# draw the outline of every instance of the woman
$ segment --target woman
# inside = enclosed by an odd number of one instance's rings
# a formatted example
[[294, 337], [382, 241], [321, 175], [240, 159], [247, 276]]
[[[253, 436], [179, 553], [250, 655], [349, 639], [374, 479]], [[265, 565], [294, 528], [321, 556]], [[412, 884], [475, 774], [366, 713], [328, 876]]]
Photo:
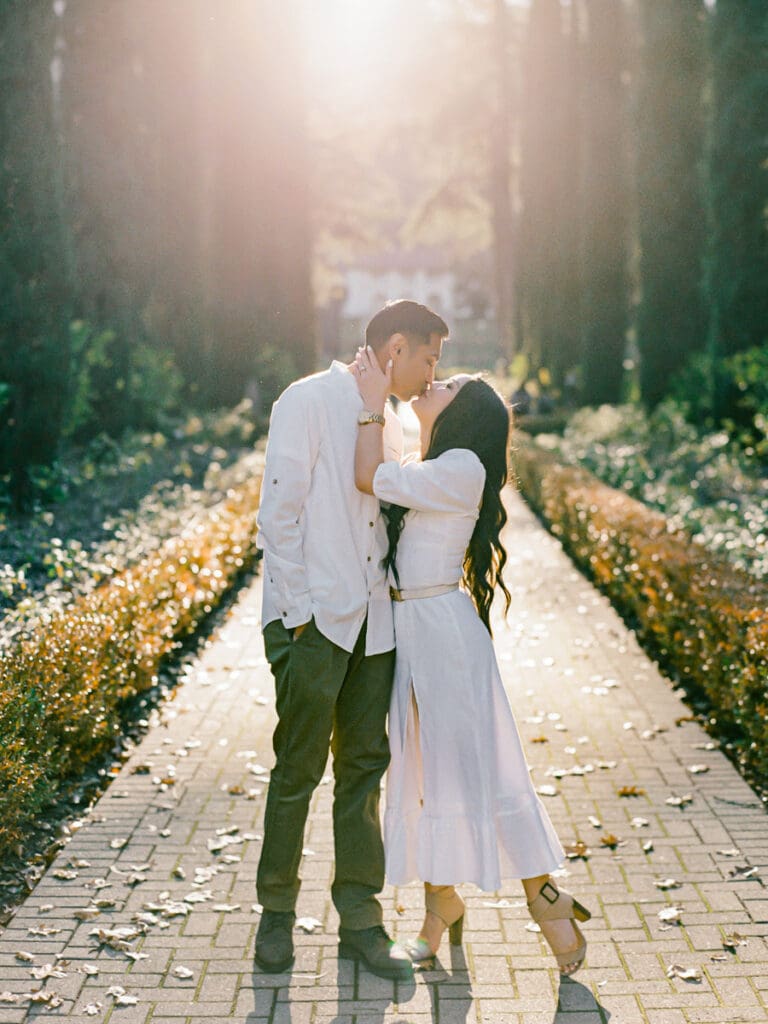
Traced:
[[[552, 882], [549, 874], [565, 857], [545, 809], [534, 790], [496, 662], [491, 638], [490, 609], [496, 586], [503, 592], [508, 610], [511, 598], [500, 574], [507, 556], [498, 536], [507, 518], [499, 495], [506, 481], [509, 420], [504, 402], [484, 380], [464, 374], [433, 385], [411, 404], [420, 424], [421, 458], [384, 463], [381, 428], [375, 419], [359, 427], [355, 465], [356, 485], [385, 503], [390, 544], [387, 560], [395, 585], [396, 670], [389, 720], [391, 763], [388, 775], [385, 841], [388, 880], [395, 885], [424, 879], [426, 913], [421, 933], [407, 948], [415, 962], [434, 958], [446, 927], [452, 944], [460, 944], [465, 906], [453, 885], [470, 881], [488, 892], [500, 888], [502, 878], [522, 878], [530, 912], [554, 952], [562, 974], [572, 974], [583, 962], [587, 944], [575, 920], [586, 921], [591, 913]], [[371, 349], [359, 351], [353, 370], [367, 412], [382, 415], [389, 388], [390, 364], [382, 369]]]

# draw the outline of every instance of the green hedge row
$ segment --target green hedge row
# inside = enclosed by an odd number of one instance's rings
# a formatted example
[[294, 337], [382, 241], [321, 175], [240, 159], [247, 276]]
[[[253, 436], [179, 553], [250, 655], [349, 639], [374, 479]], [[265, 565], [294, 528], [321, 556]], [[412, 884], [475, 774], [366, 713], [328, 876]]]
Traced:
[[261, 478], [255, 476], [227, 492], [225, 500], [208, 510], [152, 554], [61, 611], [52, 614], [35, 632], [17, 638], [0, 651], [0, 856], [12, 849], [24, 834], [25, 826], [55, 798], [62, 781], [75, 777], [97, 756], [111, 750], [123, 726], [121, 719], [127, 701], [156, 683], [160, 663], [218, 604], [240, 572], [255, 561], [256, 512]]
[[604, 484], [586, 470], [564, 464], [523, 434], [514, 441], [513, 465], [521, 491], [575, 561], [610, 599], [665, 670], [690, 690], [705, 695], [712, 709], [710, 718], [732, 742], [740, 762], [762, 789], [768, 788], [768, 581], [758, 581], [691, 540], [686, 534], [669, 530], [665, 517], [624, 494]]

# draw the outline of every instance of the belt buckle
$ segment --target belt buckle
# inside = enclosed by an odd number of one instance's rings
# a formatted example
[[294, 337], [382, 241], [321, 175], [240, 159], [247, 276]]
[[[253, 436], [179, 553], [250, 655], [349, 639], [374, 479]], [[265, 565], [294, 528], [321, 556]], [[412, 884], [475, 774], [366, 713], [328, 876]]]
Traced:
[[389, 591], [391, 599], [398, 602], [402, 602], [403, 598], [402, 598], [400, 590], [391, 586], [390, 585]]

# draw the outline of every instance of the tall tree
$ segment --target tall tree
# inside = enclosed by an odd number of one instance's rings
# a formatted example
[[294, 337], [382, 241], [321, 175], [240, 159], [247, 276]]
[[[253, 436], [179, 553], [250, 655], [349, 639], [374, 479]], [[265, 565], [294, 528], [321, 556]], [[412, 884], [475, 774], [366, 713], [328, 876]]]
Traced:
[[586, 22], [580, 27], [584, 37], [581, 66], [583, 144], [582, 174], [583, 178], [583, 282], [584, 324], [582, 345], [583, 397], [589, 403], [611, 403], [620, 401], [629, 304], [627, 260], [631, 195], [628, 166], [626, 77], [627, 57], [627, 34], [624, 4], [615, 0], [581, 0], [580, 11]]
[[768, 333], [768, 7], [763, 0], [718, 0], [711, 23], [713, 110], [710, 174], [713, 221], [708, 280], [714, 311], [713, 334], [717, 353], [727, 355], [767, 341]]
[[531, 7], [525, 47], [525, 86], [522, 104], [521, 187], [522, 208], [519, 251], [519, 300], [522, 304], [526, 347], [534, 364], [546, 366], [560, 385], [567, 370], [579, 360], [579, 197], [580, 193], [578, 95], [572, 64], [575, 40], [574, 25], [558, 0], [535, 0]]
[[57, 64], [52, 66], [59, 24], [49, 3], [38, 0], [9, 0], [0, 7], [0, 275], [0, 381], [4, 386], [4, 404], [0, 411], [0, 473], [10, 473], [15, 504], [19, 511], [31, 499], [30, 467], [49, 463], [55, 455], [66, 404], [69, 369], [68, 313], [71, 308], [70, 251], [65, 220], [65, 185], [62, 175], [58, 116], [52, 89], [59, 84]]
[[657, 404], [667, 391], [670, 375], [685, 363], [692, 352], [705, 347], [707, 326], [702, 285], [706, 239], [706, 223], [702, 176], [704, 137], [703, 99], [705, 63], [704, 36], [706, 10], [702, 0], [641, 0], [639, 8], [642, 38], [635, 115], [641, 298], [637, 312], [637, 329], [641, 363], [642, 399], [650, 406]]

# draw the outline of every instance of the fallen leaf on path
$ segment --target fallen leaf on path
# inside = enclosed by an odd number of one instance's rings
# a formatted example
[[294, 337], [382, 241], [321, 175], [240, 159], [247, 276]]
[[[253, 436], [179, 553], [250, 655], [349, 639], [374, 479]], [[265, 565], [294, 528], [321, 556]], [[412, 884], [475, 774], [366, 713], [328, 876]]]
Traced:
[[596, 829], [600, 829], [603, 827], [601, 821], [596, 817], [592, 815], [588, 816], [588, 821], [591, 826]]
[[646, 790], [636, 785], [628, 785], [620, 787], [617, 791], [617, 795], [620, 797], [635, 797], [645, 795]]
[[322, 929], [322, 923], [317, 919], [310, 917], [303, 917], [296, 920], [295, 928], [301, 930], [307, 934], [311, 934]]
[[73, 880], [78, 877], [78, 873], [76, 870], [58, 869], [52, 873], [53, 877], [59, 880]]
[[740, 946], [744, 946], [748, 943], [748, 939], [737, 932], [733, 932], [725, 935], [723, 942], [724, 949], [734, 950]]
[[582, 841], [577, 841], [576, 843], [567, 845], [564, 848], [568, 859], [582, 859], [587, 860], [591, 853], [590, 848]]
[[194, 977], [194, 972], [190, 969], [186, 967], [182, 966], [177, 966], [172, 972], [175, 977], [185, 980], [190, 979]]
[[695, 967], [687, 968], [677, 964], [673, 964], [668, 966], [666, 974], [668, 978], [678, 978], [682, 980], [698, 982], [702, 981], [702, 974], [700, 969]]
[[61, 979], [67, 977], [67, 973], [61, 969], [59, 965], [55, 965], [51, 962], [37, 967], [33, 967], [30, 971], [30, 975], [37, 980], [44, 980], [50, 977]]
[[710, 770], [708, 765], [700, 764], [694, 764], [696, 765], [688, 766], [687, 771], [691, 774], [702, 774], [706, 773]]
[[99, 1002], [90, 1003], [84, 1007], [84, 1012], [88, 1015], [94, 1016], [101, 1012], [103, 1008], [103, 1004]]
[[612, 834], [608, 834], [600, 837], [600, 841], [602, 845], [608, 848], [614, 849], [620, 845], [624, 844], [624, 840]]
[[633, 817], [630, 823], [633, 828], [641, 828], [649, 826], [649, 820], [642, 817]]
[[538, 787], [536, 791], [539, 795], [553, 797], [558, 795], [558, 791], [556, 787], [549, 785], [543, 785]]
[[728, 872], [729, 877], [736, 879], [740, 878], [745, 879], [755, 876], [760, 869], [756, 866], [743, 865], [741, 866], [736, 866]]
[[642, 849], [644, 853], [648, 853], [653, 852], [654, 848], [653, 840], [648, 840], [643, 844]]
[[679, 923], [681, 920], [681, 915], [683, 908], [680, 906], [672, 905], [659, 911], [657, 915], [660, 921], [670, 924], [673, 923]]
[[15, 958], [22, 962], [33, 962], [36, 955], [29, 952], [23, 951], [15, 951]]
[[693, 802], [693, 796], [690, 794], [686, 794], [682, 796], [673, 795], [665, 800], [666, 805], [682, 807]]
[[740, 856], [741, 851], [735, 848], [717, 850], [717, 854], [727, 857], [733, 857]]
[[667, 878], [654, 881], [654, 886], [663, 891], [674, 889], [682, 887], [682, 883], [674, 878]]

